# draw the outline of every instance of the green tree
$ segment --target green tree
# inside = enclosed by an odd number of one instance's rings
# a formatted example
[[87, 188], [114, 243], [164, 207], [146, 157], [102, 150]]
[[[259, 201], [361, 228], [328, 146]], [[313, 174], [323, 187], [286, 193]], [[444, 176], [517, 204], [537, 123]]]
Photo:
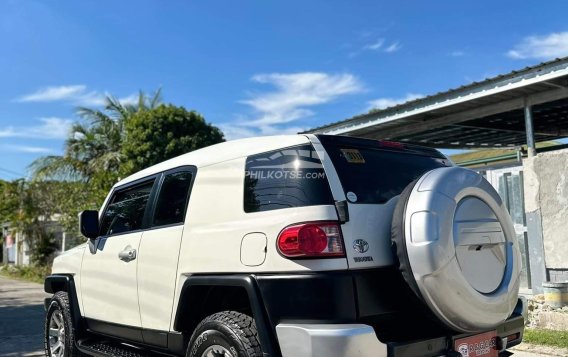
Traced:
[[0, 221], [10, 223], [11, 230], [22, 233], [30, 248], [32, 263], [42, 265], [50, 263], [53, 254], [57, 248], [54, 233], [54, 223], [59, 221], [61, 208], [59, 206], [60, 197], [68, 192], [65, 182], [31, 182], [21, 179], [10, 182], [4, 182], [0, 187]]
[[[83, 121], [74, 123], [65, 144], [65, 150], [63, 156], [47, 156], [38, 159], [30, 166], [33, 180], [62, 180], [72, 182], [84, 182], [84, 188], [95, 201], [102, 201], [110, 188], [119, 178], [123, 159], [121, 150], [125, 132], [124, 127], [129, 118], [138, 113], [154, 109], [161, 103], [161, 88], [150, 97], [140, 90], [137, 104], [124, 104], [114, 97], [110, 95], [105, 98], [105, 104], [103, 110], [83, 107], [78, 108], [77, 112]], [[86, 204], [83, 208], [92, 207]]]
[[74, 123], [65, 144], [65, 150], [64, 155], [43, 157], [35, 161], [31, 166], [33, 177], [37, 179], [46, 179], [82, 180], [97, 184], [104, 190], [108, 190], [108, 185], [113, 184], [118, 176], [118, 171], [122, 162], [121, 149], [125, 131], [124, 126], [130, 117], [136, 114], [156, 108], [161, 101], [161, 91], [160, 89], [150, 97], [141, 91], [136, 104], [124, 104], [114, 97], [109, 95], [105, 99], [105, 104], [103, 110], [83, 107], [78, 107], [77, 112], [83, 121]]
[[87, 209], [98, 209], [112, 185], [119, 179], [119, 173], [123, 159], [121, 154], [125, 123], [133, 114], [156, 108], [161, 101], [161, 89], [150, 96], [140, 91], [136, 104], [123, 103], [111, 95], [107, 96], [103, 109], [78, 108], [77, 112], [82, 120], [73, 124], [65, 144], [64, 154], [60, 156], [48, 156], [40, 158], [31, 164], [32, 182], [27, 182], [22, 180], [8, 184], [3, 191], [8, 199], [4, 204], [0, 203], [0, 217], [11, 223], [13, 228], [25, 234], [32, 249], [32, 260], [42, 262], [43, 257], [49, 256], [48, 252], [53, 249], [53, 233], [47, 230], [46, 217], [53, 218], [62, 226], [67, 234], [68, 247], [83, 241], [78, 231], [78, 212]]
[[[65, 143], [65, 150], [63, 156], [49, 156], [38, 159], [31, 166], [32, 182], [9, 183], [10, 197], [4, 203], [0, 202], [0, 221], [2, 217], [2, 211], [12, 212], [5, 217], [11, 222], [16, 222], [21, 231], [27, 230], [31, 235], [40, 236], [38, 217], [50, 217], [56, 213], [58, 223], [62, 225], [70, 238], [82, 239], [78, 231], [77, 213], [86, 209], [98, 209], [111, 187], [120, 178], [140, 169], [180, 154], [223, 141], [223, 135], [219, 129], [207, 123], [202, 116], [195, 112], [171, 105], [161, 105], [161, 90], [150, 96], [140, 92], [137, 104], [123, 104], [113, 96], [107, 96], [103, 109], [78, 108], [77, 112], [82, 120], [74, 124]], [[46, 241], [38, 240], [43, 245], [37, 245], [37, 250], [50, 249]], [[21, 212], [22, 216], [16, 216], [14, 212]]]
[[21, 191], [21, 184], [24, 180], [6, 181], [1, 180], [0, 183], [0, 223], [9, 222], [16, 218], [19, 210], [20, 204], [20, 198], [19, 194]]
[[206, 122], [202, 115], [195, 111], [189, 111], [182, 107], [163, 104], [151, 110], [137, 112], [125, 122], [125, 139], [123, 145], [123, 153], [125, 162], [126, 175], [182, 154], [224, 141], [224, 136], [220, 129]]

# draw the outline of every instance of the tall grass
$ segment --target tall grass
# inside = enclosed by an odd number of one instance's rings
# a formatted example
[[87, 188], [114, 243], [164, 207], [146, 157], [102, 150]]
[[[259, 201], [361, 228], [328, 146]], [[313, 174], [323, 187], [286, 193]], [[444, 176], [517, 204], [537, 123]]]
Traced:
[[561, 331], [542, 329], [526, 329], [523, 338], [523, 342], [526, 342], [534, 344], [553, 346], [565, 348], [568, 348], [568, 331]]
[[45, 279], [51, 272], [51, 266], [43, 265], [18, 266], [10, 265], [2, 265], [0, 268], [0, 275], [5, 276], [16, 279], [24, 280], [39, 283], [43, 283]]

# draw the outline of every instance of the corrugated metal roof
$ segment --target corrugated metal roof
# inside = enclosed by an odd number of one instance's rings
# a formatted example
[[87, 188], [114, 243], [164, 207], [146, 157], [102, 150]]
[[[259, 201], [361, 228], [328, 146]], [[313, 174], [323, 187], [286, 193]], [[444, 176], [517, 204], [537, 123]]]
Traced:
[[[475, 119], [490, 118], [497, 120], [493, 115], [522, 108], [526, 99], [533, 104], [542, 104], [568, 97], [568, 57], [554, 60], [473, 83], [394, 106], [365, 114], [309, 130], [308, 133], [341, 134], [374, 138], [405, 139], [409, 142], [435, 146], [434, 141], [416, 141], [412, 135], [445, 128], [446, 135], [457, 130], [446, 126], [470, 121]], [[511, 127], [509, 140], [505, 146], [516, 145], [523, 136], [515, 135], [523, 132], [525, 128]], [[476, 146], [504, 146], [494, 139], [469, 143]], [[439, 147], [469, 146], [461, 142], [457, 144], [445, 144]], [[477, 125], [474, 129], [482, 130], [486, 129], [484, 125]], [[552, 135], [544, 135], [543, 140], [553, 139]], [[554, 137], [560, 137], [565, 134], [560, 132]], [[508, 130], [501, 127], [501, 134]], [[560, 113], [565, 109], [563, 105]], [[438, 136], [433, 132], [434, 137]]]

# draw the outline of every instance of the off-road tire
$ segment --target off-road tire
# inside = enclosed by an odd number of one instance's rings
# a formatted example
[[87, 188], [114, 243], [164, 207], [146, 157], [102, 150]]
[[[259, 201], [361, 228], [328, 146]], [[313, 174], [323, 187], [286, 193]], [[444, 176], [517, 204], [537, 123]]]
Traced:
[[201, 357], [208, 348], [216, 345], [221, 346], [227, 350], [235, 357], [262, 357], [262, 352], [258, 338], [257, 328], [253, 318], [245, 314], [233, 311], [225, 311], [213, 314], [201, 321], [192, 334], [186, 353], [186, 357]]
[[65, 329], [65, 348], [64, 357], [78, 357], [82, 355], [76, 347], [75, 344], [75, 326], [73, 326], [73, 321], [71, 316], [69, 298], [68, 293], [61, 291], [54, 294], [47, 310], [44, 329], [44, 348], [47, 357], [51, 357], [52, 355], [49, 346], [49, 335], [50, 321], [51, 317], [56, 311], [60, 311], [63, 318], [63, 322]]

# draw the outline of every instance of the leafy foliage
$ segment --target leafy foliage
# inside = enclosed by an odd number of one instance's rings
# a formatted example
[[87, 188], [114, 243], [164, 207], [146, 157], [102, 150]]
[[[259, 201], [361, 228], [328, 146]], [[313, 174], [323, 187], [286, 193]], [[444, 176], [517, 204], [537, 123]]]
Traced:
[[65, 145], [64, 155], [60, 156], [45, 156], [31, 164], [32, 180], [0, 181], [0, 222], [10, 222], [12, 230], [23, 233], [31, 248], [33, 263], [41, 266], [50, 264], [50, 258], [56, 248], [53, 229], [54, 222], [62, 226], [67, 235], [68, 247], [84, 240], [78, 231], [78, 212], [88, 209], [98, 209], [110, 189], [120, 178], [146, 167], [187, 152], [224, 141], [222, 132], [216, 127], [209, 124], [199, 113], [171, 105], [162, 104], [161, 89], [149, 97], [141, 91], [136, 104], [122, 103], [113, 96], [107, 96], [103, 109], [78, 108], [77, 112], [82, 120], [73, 124]]
[[39, 180], [50, 179], [74, 181], [83, 181], [89, 184], [98, 199], [102, 200], [110, 187], [118, 180], [123, 161], [122, 148], [125, 132], [124, 125], [133, 115], [154, 109], [161, 101], [161, 90], [159, 90], [151, 97], [140, 91], [137, 105], [124, 104], [112, 96], [106, 96], [104, 110], [81, 107], [77, 109], [77, 113], [83, 120], [74, 124], [65, 145], [65, 152], [63, 156], [48, 156], [36, 160], [31, 167], [34, 178]]
[[182, 154], [224, 141], [223, 133], [216, 127], [206, 122], [202, 115], [194, 111], [188, 111], [184, 108], [171, 105], [161, 105], [154, 109], [146, 111], [140, 111], [136, 113], [126, 121], [125, 130], [126, 135], [123, 147], [123, 155], [126, 161], [125, 170], [129, 174]]
[[84, 241], [78, 231], [77, 213], [85, 206], [93, 207], [96, 203], [91, 200], [87, 191], [85, 191], [81, 182], [52, 181], [28, 181], [22, 179], [9, 182], [0, 182], [0, 223], [9, 223], [9, 230], [12, 234], [18, 231], [28, 244], [31, 254], [31, 263], [35, 265], [50, 265], [54, 253], [59, 247], [55, 238], [55, 233], [62, 230], [66, 232], [67, 247], [76, 245]]
[[44, 283], [45, 279], [51, 272], [51, 265], [22, 266], [4, 265], [0, 267], [0, 275], [9, 276], [7, 277], [18, 279], [39, 283]]

